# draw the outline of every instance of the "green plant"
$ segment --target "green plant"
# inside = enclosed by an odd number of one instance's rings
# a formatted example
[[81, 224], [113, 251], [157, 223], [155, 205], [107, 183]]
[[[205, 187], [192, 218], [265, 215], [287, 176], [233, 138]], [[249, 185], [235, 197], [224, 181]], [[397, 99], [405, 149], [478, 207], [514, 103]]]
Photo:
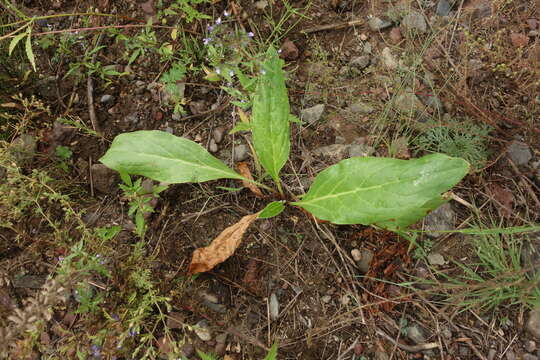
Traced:
[[151, 203], [152, 199], [155, 199], [159, 197], [159, 193], [165, 190], [167, 186], [158, 186], [152, 185], [151, 189], [146, 189], [142, 184], [142, 179], [140, 178], [133, 182], [128, 174], [124, 172], [120, 172], [121, 179], [125, 183], [118, 186], [123, 190], [124, 196], [127, 200], [129, 205], [128, 215], [134, 216], [136, 229], [135, 230], [139, 237], [143, 238], [147, 228], [145, 221], [145, 214], [153, 213], [154, 209]]
[[540, 305], [540, 272], [537, 264], [523, 264], [524, 235], [519, 233], [538, 230], [538, 226], [523, 229], [517, 228], [501, 229], [495, 228], [491, 229], [471, 228], [466, 233], [472, 235], [468, 237], [477, 262], [467, 265], [459, 261], [454, 261], [455, 265], [461, 270], [461, 274], [453, 275], [440, 271], [436, 273], [447, 281], [439, 286], [452, 294], [447, 301], [457, 306], [463, 311], [473, 308], [484, 312], [496, 309], [503, 305], [525, 304], [532, 307]]
[[[294, 197], [289, 204], [303, 208], [318, 218], [338, 224], [365, 224], [398, 231], [406, 228], [446, 201], [441, 195], [467, 174], [469, 167], [465, 160], [440, 154], [432, 154], [419, 159], [405, 160], [372, 157], [347, 159], [322, 171], [316, 178], [307, 193], [299, 200]], [[224, 178], [248, 181], [272, 192], [271, 188], [261, 183], [244, 177], [229, 168], [199, 145], [192, 141], [159, 131], [137, 131], [118, 135], [107, 152], [100, 160], [105, 165], [120, 172], [141, 175], [163, 182], [172, 183], [201, 182]], [[281, 195], [285, 197], [279, 174], [288, 159], [290, 148], [290, 115], [287, 91], [282, 66], [283, 62], [275, 49], [270, 48], [267, 53], [267, 59], [262, 65], [263, 71], [259, 78], [253, 101], [253, 110], [251, 126], [256, 157], [273, 181]], [[271, 214], [276, 215], [284, 208], [280, 207]]]
[[487, 125], [478, 125], [466, 120], [461, 122], [453, 121], [446, 125], [434, 127], [428, 130], [417, 138], [414, 142], [418, 151], [433, 152], [439, 152], [444, 153], [450, 156], [460, 156], [469, 162], [474, 168], [478, 169], [485, 165], [488, 157], [488, 152], [486, 143], [486, 139], [492, 129]]

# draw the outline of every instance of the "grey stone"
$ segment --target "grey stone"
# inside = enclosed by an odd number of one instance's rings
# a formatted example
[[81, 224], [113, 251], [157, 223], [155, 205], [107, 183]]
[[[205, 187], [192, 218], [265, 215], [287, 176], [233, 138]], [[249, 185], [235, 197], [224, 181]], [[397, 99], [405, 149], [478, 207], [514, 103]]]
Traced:
[[418, 12], [413, 10], [402, 19], [401, 25], [406, 29], [410, 31], [416, 31], [424, 34], [427, 30], [427, 24], [425, 19], [423, 15]]
[[373, 50], [372, 44], [369, 42], [365, 42], [363, 46], [363, 52], [369, 54], [373, 53], [372, 52], [372, 48]]
[[359, 101], [350, 105], [347, 109], [349, 112], [361, 114], [368, 114], [372, 113], [375, 109], [370, 105], [364, 103], [364, 102]]
[[525, 342], [525, 346], [524, 347], [527, 352], [531, 353], [535, 351], [536, 349], [536, 342], [532, 340], [529, 340]]
[[518, 166], [522, 165], [526, 165], [532, 158], [532, 154], [530, 149], [528, 145], [522, 142], [515, 140], [517, 141], [513, 141], [508, 149], [508, 154], [511, 160]]
[[331, 296], [327, 295], [321, 297], [321, 301], [326, 304], [330, 303], [331, 299]]
[[218, 147], [213, 137], [211, 140], [210, 138], [209, 146], [208, 148], [209, 152], [214, 153], [218, 151]]
[[301, 120], [307, 122], [308, 124], [312, 124], [318, 121], [321, 117], [323, 113], [325, 108], [325, 104], [319, 104], [312, 107], [304, 109], [301, 112]]
[[40, 288], [45, 284], [47, 277], [46, 275], [25, 275], [21, 276], [17, 276], [12, 279], [12, 283], [13, 287], [18, 288], [27, 288], [36, 289]]
[[369, 271], [371, 262], [374, 256], [374, 254], [371, 250], [367, 249], [362, 249], [361, 252], [360, 256], [360, 260], [356, 261], [360, 272], [363, 274], [367, 273]]
[[270, 294], [269, 304], [269, 308], [270, 318], [274, 321], [278, 319], [279, 315], [279, 303], [277, 297], [275, 293]]
[[22, 166], [26, 164], [32, 160], [35, 155], [37, 147], [37, 139], [33, 135], [27, 134], [22, 134], [14, 140], [10, 148], [11, 154], [12, 154], [17, 165]]
[[101, 95], [100, 102], [102, 104], [112, 103], [114, 100], [115, 99], [114, 96], [108, 94], [106, 94], [102, 96]]
[[540, 306], [535, 307], [532, 311], [530, 311], [528, 320], [527, 321], [526, 325], [526, 329], [536, 340], [540, 340]]
[[225, 129], [223, 126], [219, 126], [215, 128], [214, 128], [212, 132], [213, 137], [216, 143], [217, 144], [221, 143], [224, 137]]
[[354, 67], [360, 70], [361, 70], [369, 66], [371, 61], [369, 55], [363, 55], [353, 58], [350, 62], [350, 66]]
[[440, 266], [445, 265], [448, 261], [445, 260], [443, 256], [439, 253], [434, 252], [429, 254], [428, 254], [427, 258], [428, 262], [432, 265], [438, 265]]
[[388, 28], [392, 26], [392, 22], [378, 18], [379, 17], [371, 17], [368, 21], [368, 25], [371, 30], [373, 31], [377, 31], [382, 30]]
[[236, 163], [237, 162], [243, 161], [247, 159], [249, 155], [249, 148], [246, 144], [241, 144], [239, 145], [234, 146], [233, 151], [233, 159]]
[[349, 147], [349, 157], [366, 157], [371, 155], [374, 153], [374, 149], [370, 146], [363, 144], [351, 144]]
[[418, 324], [414, 324], [407, 328], [407, 337], [416, 344], [418, 344], [425, 343], [427, 339], [424, 333], [424, 331]]
[[268, 5], [268, 1], [264, 0], [259, 0], [254, 3], [254, 7], [259, 10], [264, 10]]
[[192, 114], [199, 114], [209, 109], [208, 108], [206, 101], [202, 100], [197, 100], [199, 101], [191, 101], [189, 105], [189, 108]]
[[132, 125], [136, 125], [139, 121], [139, 116], [137, 112], [132, 112], [124, 117], [124, 122]]
[[201, 321], [197, 322], [193, 328], [197, 336], [203, 341], [209, 341], [212, 339], [212, 335], [210, 329], [209, 329], [207, 320], [199, 320]]
[[95, 189], [102, 193], [108, 193], [111, 189], [115, 182], [116, 177], [116, 173], [112, 170], [102, 164], [93, 164], [90, 169], [92, 177], [93, 185]]
[[397, 61], [394, 56], [393, 56], [389, 47], [385, 47], [382, 51], [381, 53], [381, 57], [382, 63], [387, 69], [392, 70], [396, 69], [399, 65]]
[[450, 11], [451, 11], [452, 7], [451, 3], [447, 0], [439, 0], [437, 3], [436, 14], [439, 16], [445, 16], [449, 15]]
[[352, 249], [351, 251], [351, 255], [354, 261], [360, 261], [362, 257], [362, 252], [358, 249]]
[[425, 217], [425, 223], [426, 235], [432, 238], [436, 238], [444, 234], [436, 231], [452, 230], [454, 227], [455, 214], [450, 204], [451, 203], [445, 203]]
[[374, 359], [377, 360], [388, 360], [390, 359], [389, 355], [386, 352], [378, 350], [374, 352]]
[[313, 155], [322, 157], [324, 159], [333, 163], [336, 163], [346, 158], [349, 154], [350, 149], [350, 145], [342, 144], [333, 144], [327, 146], [319, 147], [312, 151]]
[[398, 95], [394, 98], [394, 108], [398, 111], [405, 114], [414, 113], [424, 110], [425, 107], [415, 94], [409, 89], [406, 89], [405, 92]]
[[512, 350], [508, 350], [506, 353], [506, 360], [516, 360], [517, 358], [515, 354]]

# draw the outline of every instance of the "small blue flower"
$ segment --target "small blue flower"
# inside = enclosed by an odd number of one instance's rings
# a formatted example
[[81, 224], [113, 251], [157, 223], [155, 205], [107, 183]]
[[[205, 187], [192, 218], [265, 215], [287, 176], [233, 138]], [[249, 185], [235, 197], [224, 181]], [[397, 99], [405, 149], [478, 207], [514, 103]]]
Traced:
[[128, 335], [132, 337], [136, 336], [138, 335], [138, 331], [134, 330], [136, 329], [130, 328], [128, 331]]
[[220, 18], [219, 16], [215, 22], [216, 25], [220, 25], [222, 22], [221, 16]]
[[95, 256], [99, 263], [99, 264], [103, 265], [105, 263], [104, 258], [103, 260], [100, 254], [96, 254]]
[[230, 14], [226, 9], [223, 13], [224, 16], [226, 17], [230, 16]]
[[58, 259], [58, 263], [61, 263], [64, 259], [64, 257], [63, 256], [59, 256]]
[[204, 38], [203, 40], [203, 44], [206, 45], [208, 45], [211, 41], [213, 39], [209, 38]]
[[115, 320], [115, 321], [119, 321], [120, 319], [120, 317], [116, 314], [111, 314], [111, 318]]
[[208, 31], [211, 32], [215, 29], [214, 28], [212, 25], [208, 25], [207, 28]]
[[261, 69], [260, 72], [263, 76], [264, 75], [266, 74], [266, 71], [263, 69]]
[[282, 53], [282, 49], [280, 49], [277, 51], [279, 55], [280, 54]]
[[256, 35], [254, 33], [250, 31], [250, 32], [247, 33], [247, 36], [250, 38], [252, 38]]
[[98, 345], [94, 344], [92, 344], [91, 347], [91, 354], [95, 357], [99, 357], [101, 356], [100, 347]]

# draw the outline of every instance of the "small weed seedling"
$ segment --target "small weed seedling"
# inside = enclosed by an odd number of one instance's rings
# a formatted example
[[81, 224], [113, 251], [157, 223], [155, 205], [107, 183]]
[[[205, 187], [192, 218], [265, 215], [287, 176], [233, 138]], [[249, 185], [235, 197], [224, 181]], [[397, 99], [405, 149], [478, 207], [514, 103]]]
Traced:
[[[445, 202], [442, 194], [462, 179], [469, 172], [469, 165], [465, 160], [440, 154], [432, 154], [418, 159], [404, 160], [390, 158], [362, 157], [349, 158], [327, 168], [318, 175], [307, 193], [300, 200], [290, 201], [291, 205], [303, 208], [318, 218], [337, 224], [358, 224], [371, 225], [395, 231], [402, 231]], [[158, 181], [172, 184], [177, 183], [201, 182], [225, 178], [241, 180], [253, 183], [267, 190], [271, 188], [254, 180], [246, 178], [228, 167], [195, 142], [160, 131], [138, 131], [117, 135], [107, 153], [99, 160], [110, 168], [123, 173], [141, 175]], [[283, 62], [274, 48], [270, 48], [267, 53], [253, 98], [251, 127], [255, 156], [275, 184], [278, 192], [285, 198], [279, 173], [288, 159], [290, 150], [290, 127], [291, 117], [283, 70]], [[286, 207], [283, 201], [269, 203], [258, 218], [276, 216]]]

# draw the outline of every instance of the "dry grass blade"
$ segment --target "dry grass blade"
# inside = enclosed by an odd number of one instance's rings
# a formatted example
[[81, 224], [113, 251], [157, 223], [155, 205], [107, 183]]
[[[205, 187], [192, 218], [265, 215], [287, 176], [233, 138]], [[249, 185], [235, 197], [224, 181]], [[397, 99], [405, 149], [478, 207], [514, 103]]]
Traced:
[[[253, 180], [248, 164], [245, 162], [241, 162], [237, 164], [237, 167], [241, 175], [248, 179]], [[251, 182], [244, 180], [242, 180], [243, 185], [246, 187], [257, 196], [261, 198], [265, 197], [264, 196], [258, 186]]]
[[209, 246], [203, 248], [199, 248], [194, 251], [189, 268], [189, 273], [194, 274], [208, 271], [212, 269], [217, 265], [223, 262], [233, 255], [238, 246], [240, 245], [243, 235], [252, 222], [256, 220], [259, 214], [259, 213], [249, 215], [245, 216], [238, 222], [224, 229], [217, 238], [215, 238]]

